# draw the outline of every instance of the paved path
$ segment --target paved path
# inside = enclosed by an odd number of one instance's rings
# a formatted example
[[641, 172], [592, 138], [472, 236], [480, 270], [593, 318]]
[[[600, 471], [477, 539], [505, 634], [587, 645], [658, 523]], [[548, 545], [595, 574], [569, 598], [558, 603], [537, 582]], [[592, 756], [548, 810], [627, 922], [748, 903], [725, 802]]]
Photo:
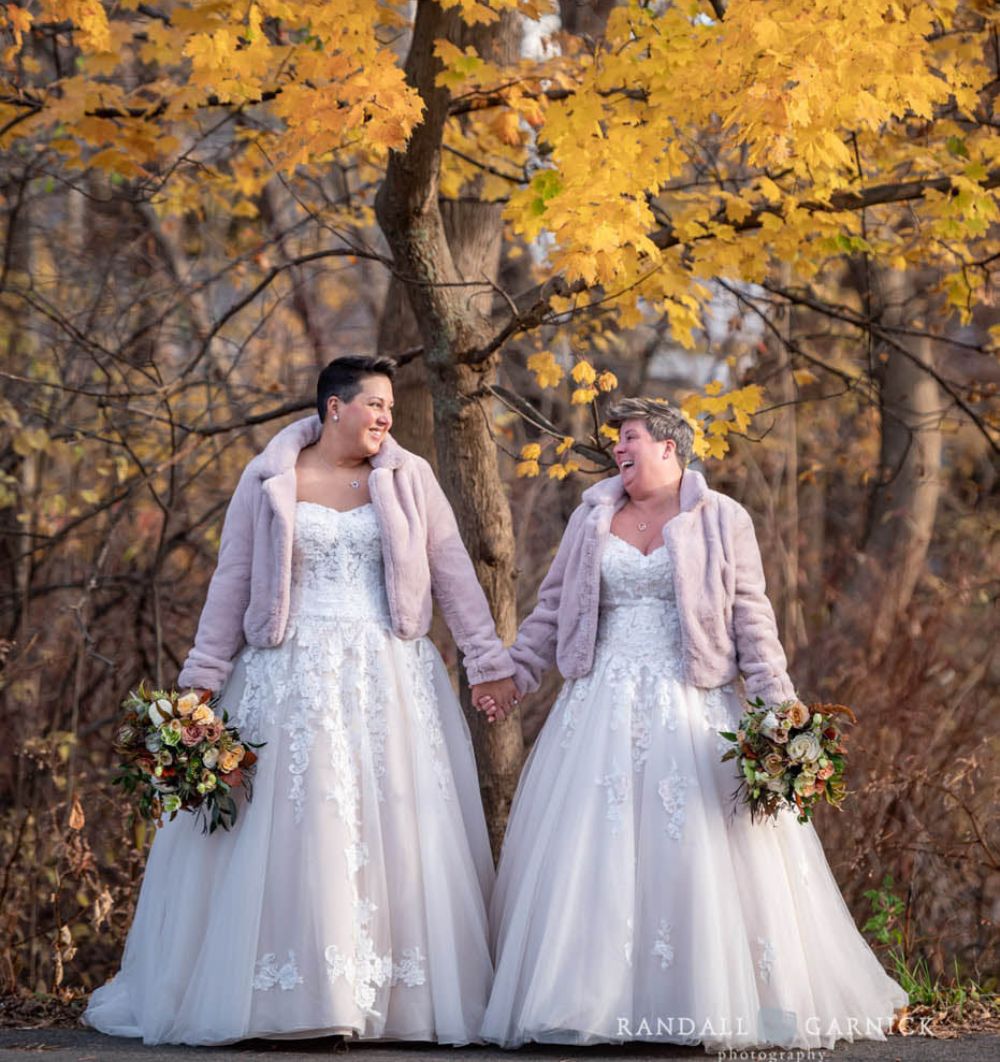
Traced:
[[311, 1062], [325, 1055], [348, 1062], [347, 1056], [353, 1056], [353, 1062], [563, 1062], [662, 1062], [666, 1060], [731, 1060], [735, 1062], [911, 1062], [998, 1062], [1000, 1058], [1000, 1035], [981, 1035], [950, 1039], [893, 1036], [885, 1043], [842, 1044], [834, 1051], [783, 1051], [759, 1049], [709, 1055], [699, 1048], [634, 1044], [580, 1049], [530, 1046], [512, 1053], [484, 1047], [442, 1048], [435, 1045], [412, 1045], [343, 1043], [332, 1039], [301, 1041], [252, 1041], [226, 1048], [195, 1048], [180, 1046], [146, 1047], [137, 1041], [112, 1038], [87, 1030], [63, 1029], [0, 1030], [0, 1062], [153, 1062]]

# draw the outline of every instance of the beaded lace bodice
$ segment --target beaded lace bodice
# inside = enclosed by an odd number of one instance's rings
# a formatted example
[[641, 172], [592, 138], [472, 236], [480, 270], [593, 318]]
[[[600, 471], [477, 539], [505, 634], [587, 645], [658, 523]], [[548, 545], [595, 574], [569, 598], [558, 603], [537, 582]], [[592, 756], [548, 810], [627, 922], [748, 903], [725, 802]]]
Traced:
[[610, 652], [617, 657], [638, 663], [647, 661], [661, 663], [672, 659], [680, 663], [680, 627], [673, 587], [673, 574], [670, 556], [664, 545], [647, 555], [617, 536], [611, 534], [601, 562], [600, 601], [597, 653]]
[[291, 601], [289, 623], [296, 628], [306, 623], [374, 621], [388, 627], [390, 616], [385, 584], [380, 533], [372, 504], [368, 504], [343, 512], [315, 503], [299, 501], [297, 505], [293, 544]]

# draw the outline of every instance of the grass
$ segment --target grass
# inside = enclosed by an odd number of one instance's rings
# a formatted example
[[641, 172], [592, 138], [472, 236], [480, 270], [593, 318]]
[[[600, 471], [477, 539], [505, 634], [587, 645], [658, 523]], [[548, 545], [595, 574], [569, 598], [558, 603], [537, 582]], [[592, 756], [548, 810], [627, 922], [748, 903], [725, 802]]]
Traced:
[[886, 875], [880, 887], [864, 892], [872, 907], [872, 914], [863, 927], [888, 960], [888, 971], [909, 996], [909, 1006], [898, 1022], [898, 1031], [904, 1034], [921, 1033], [937, 1036], [955, 1036], [971, 1032], [1000, 1032], [1000, 999], [992, 979], [984, 984], [970, 977], [963, 977], [956, 959], [952, 978], [932, 974], [925, 957], [914, 954], [913, 935], [909, 917], [911, 895], [904, 900], [896, 891], [896, 885], [891, 875]]

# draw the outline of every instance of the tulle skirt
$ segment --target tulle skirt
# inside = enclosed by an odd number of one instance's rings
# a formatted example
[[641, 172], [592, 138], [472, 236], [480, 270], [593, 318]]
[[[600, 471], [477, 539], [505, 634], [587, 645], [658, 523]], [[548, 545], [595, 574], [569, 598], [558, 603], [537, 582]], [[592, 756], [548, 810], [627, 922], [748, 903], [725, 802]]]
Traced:
[[428, 639], [404, 642], [377, 624], [301, 625], [277, 649], [244, 651], [222, 698], [246, 738], [263, 741], [251, 804], [241, 807], [235, 829], [206, 836], [187, 812], [163, 827], [155, 838], [119, 975], [93, 994], [84, 1021], [103, 1032], [159, 1043], [219, 1044], [250, 1037], [300, 1037], [336, 1034], [462, 1043], [476, 1039], [492, 976], [486, 913], [493, 868], [468, 729], [440, 658]]
[[732, 729], [742, 709], [732, 689], [701, 690], [681, 683], [673, 666], [631, 662], [599, 649], [594, 669], [585, 678], [566, 684], [533, 749], [513, 805], [492, 904], [496, 973], [483, 1028], [483, 1038], [511, 1047], [530, 1040], [577, 1044], [624, 1039], [704, 1044], [707, 1050], [758, 1045], [829, 1047], [836, 1039], [883, 1038], [895, 1010], [906, 1003], [905, 993], [885, 972], [858, 932], [835, 883], [814, 829], [784, 812], [776, 822], [752, 824], [745, 810], [733, 811], [734, 764], [719, 762], [725, 747], [717, 731]]

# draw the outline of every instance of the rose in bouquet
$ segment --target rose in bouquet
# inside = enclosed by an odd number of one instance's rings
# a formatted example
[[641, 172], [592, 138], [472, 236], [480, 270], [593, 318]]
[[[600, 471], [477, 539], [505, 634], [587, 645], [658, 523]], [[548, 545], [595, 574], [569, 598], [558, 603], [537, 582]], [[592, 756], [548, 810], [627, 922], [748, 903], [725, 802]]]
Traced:
[[819, 704], [808, 707], [795, 700], [769, 707], [759, 697], [746, 709], [736, 733], [722, 731], [719, 735], [734, 745], [722, 757], [723, 762], [736, 759], [741, 779], [733, 799], [748, 806], [752, 819], [774, 817], [785, 807], [795, 810], [800, 824], [810, 821], [815, 805], [822, 800], [838, 808], [848, 792], [843, 778], [846, 762], [846, 723], [856, 721], [853, 712], [843, 705]]
[[236, 792], [241, 789], [249, 802], [259, 745], [242, 740], [236, 727], [228, 725], [228, 714], [217, 715], [217, 699], [207, 692], [150, 690], [143, 682], [122, 703], [123, 714], [116, 727], [113, 747], [120, 757], [119, 772], [113, 781], [134, 798], [140, 817], [162, 823], [164, 813], [173, 819], [180, 810], [191, 811], [201, 815], [205, 832], [231, 828], [237, 817]]

